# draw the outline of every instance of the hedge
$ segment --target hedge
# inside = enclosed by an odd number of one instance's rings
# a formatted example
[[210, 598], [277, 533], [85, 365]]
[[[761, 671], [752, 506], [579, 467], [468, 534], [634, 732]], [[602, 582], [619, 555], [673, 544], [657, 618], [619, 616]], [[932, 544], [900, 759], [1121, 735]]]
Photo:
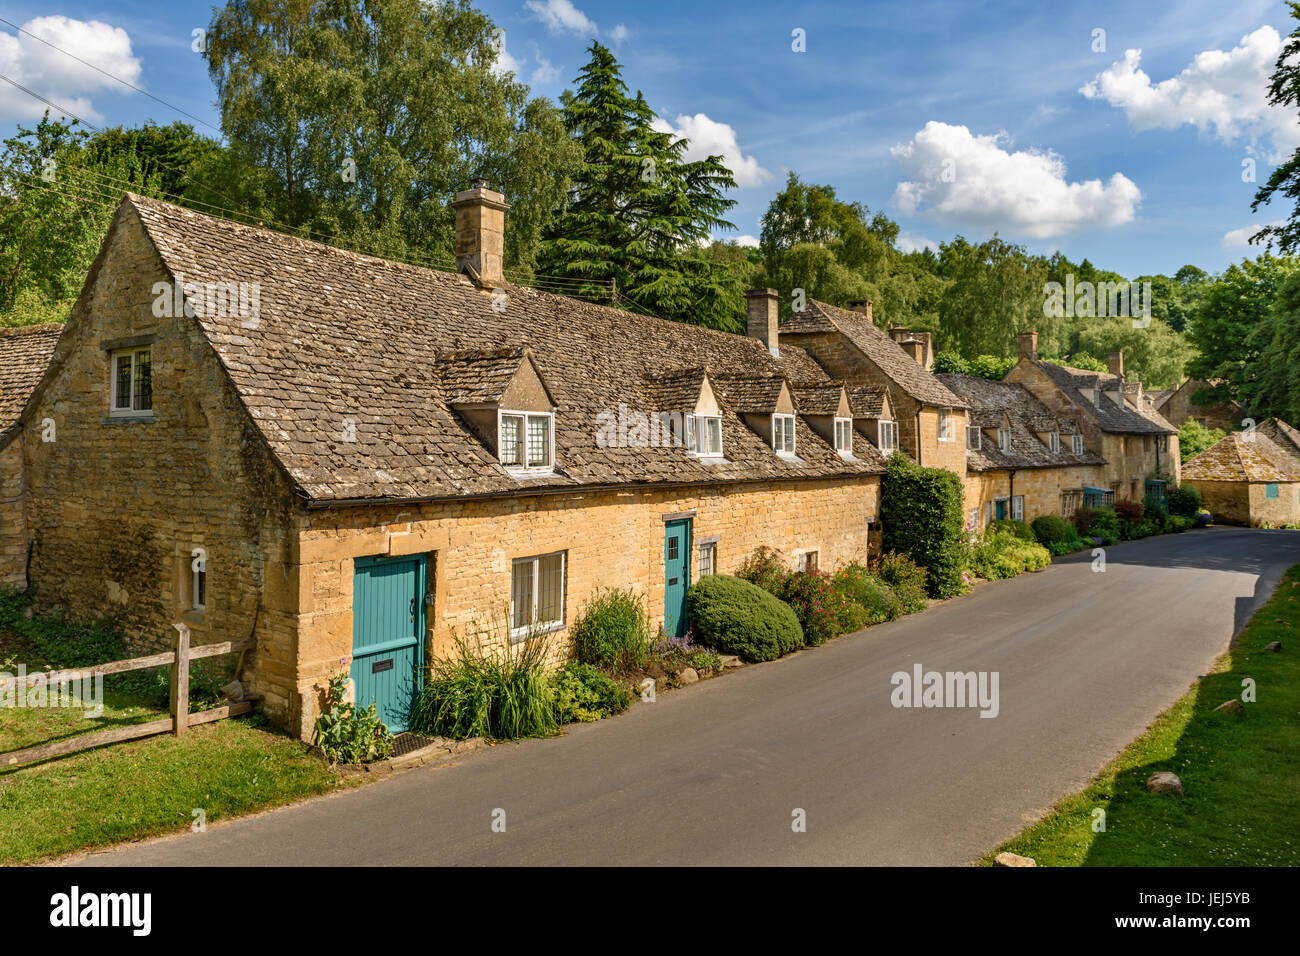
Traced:
[[788, 605], [759, 587], [737, 577], [715, 574], [703, 577], [688, 591], [687, 604], [688, 617], [701, 643], [728, 654], [735, 654], [750, 662], [773, 660], [804, 645], [804, 638], [796, 615]]
[[928, 592], [932, 597], [947, 598], [961, 593], [966, 589], [961, 574], [964, 556], [963, 486], [960, 478], [949, 470], [917, 466], [899, 452], [890, 456], [882, 483], [881, 517], [883, 524], [883, 543], [886, 550], [903, 554], [928, 571]]

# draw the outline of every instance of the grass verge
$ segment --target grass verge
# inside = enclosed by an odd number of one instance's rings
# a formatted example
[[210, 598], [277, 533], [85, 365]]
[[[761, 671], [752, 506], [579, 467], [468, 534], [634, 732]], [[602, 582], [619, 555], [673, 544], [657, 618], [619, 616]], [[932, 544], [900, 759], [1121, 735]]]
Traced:
[[[1300, 866], [1300, 824], [1294, 812], [1295, 793], [1300, 792], [1300, 751], [1294, 746], [1300, 727], [1300, 565], [1290, 567], [1274, 596], [1255, 614], [1232, 648], [1221, 657], [1212, 671], [1109, 764], [1085, 790], [1061, 801], [1049, 816], [985, 856], [980, 862], [989, 866], [996, 854], [1005, 850], [1034, 858], [1040, 866]], [[1186, 793], [1182, 798], [1147, 793], [1146, 780], [1155, 771], [1171, 771], [1181, 778]], [[1245, 678], [1254, 679], [1256, 698], [1240, 713], [1213, 711], [1228, 699], [1241, 698]], [[1105, 832], [1093, 830], [1099, 808], [1105, 811]], [[1283, 644], [1280, 654], [1263, 650], [1273, 640]]]

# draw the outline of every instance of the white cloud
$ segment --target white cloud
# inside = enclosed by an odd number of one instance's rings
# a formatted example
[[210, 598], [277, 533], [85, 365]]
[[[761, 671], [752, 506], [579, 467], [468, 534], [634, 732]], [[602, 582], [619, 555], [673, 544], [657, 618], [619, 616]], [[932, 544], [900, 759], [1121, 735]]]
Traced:
[[506, 34], [504, 30], [498, 29], [496, 36], [498, 45], [496, 58], [491, 67], [491, 72], [497, 75], [502, 75], [508, 73], [514, 73], [518, 77], [522, 72], [524, 60], [517, 59], [508, 52], [506, 44]]
[[1243, 227], [1225, 232], [1220, 241], [1220, 246], [1225, 249], [1249, 247], [1249, 238], [1266, 225], [1277, 227], [1284, 224], [1286, 220], [1279, 220], [1265, 224], [1257, 224]]
[[757, 248], [760, 244], [759, 239], [751, 234], [742, 234], [726, 241], [732, 241], [739, 246]]
[[927, 248], [937, 253], [939, 249], [938, 243], [926, 237], [904, 233], [900, 233], [895, 243], [897, 250], [904, 254], [920, 251]]
[[619, 45], [629, 38], [630, 32], [627, 26], [622, 23], [618, 23], [609, 33], [609, 38], [615, 45]]
[[533, 72], [530, 79], [530, 84], [535, 86], [540, 85], [557, 83], [560, 79], [560, 71], [541, 52], [537, 45], [533, 43], [533, 53], [538, 65]]
[[1134, 130], [1173, 129], [1188, 123], [1228, 144], [1243, 141], [1252, 148], [1263, 139], [1270, 141], [1269, 158], [1273, 162], [1300, 146], [1300, 126], [1291, 110], [1268, 105], [1266, 97], [1270, 76], [1284, 41], [1272, 26], [1264, 26], [1243, 37], [1238, 46], [1228, 51], [1208, 50], [1195, 55], [1190, 65], [1177, 75], [1153, 85], [1150, 76], [1140, 69], [1141, 49], [1127, 49], [1123, 60], [1117, 61], [1078, 91], [1087, 98], [1103, 100], [1123, 110]]
[[594, 35], [598, 34], [597, 25], [590, 19], [569, 0], [527, 0], [524, 7], [546, 26], [549, 32], [557, 34], [567, 32]]
[[973, 135], [968, 128], [930, 121], [907, 143], [891, 147], [908, 178], [897, 185], [892, 201], [903, 215], [923, 213], [940, 222], [1043, 239], [1084, 228], [1117, 226], [1131, 221], [1142, 196], [1136, 184], [1117, 171], [1106, 183], [1096, 179], [1073, 183], [1066, 180], [1066, 163], [1058, 153], [1033, 149], [1010, 152], [1002, 147], [1007, 134]]
[[[0, 32], [0, 72], [92, 122], [103, 120], [91, 101], [91, 95], [106, 89], [125, 91], [125, 87], [96, 70], [24, 33], [13, 34]], [[22, 29], [134, 85], [140, 85], [142, 68], [140, 59], [132, 54], [131, 41], [125, 30], [99, 21], [80, 21], [61, 16], [41, 16], [23, 23]], [[39, 118], [47, 108], [45, 104], [6, 83], [0, 85], [0, 121], [15, 121]]]
[[692, 116], [681, 114], [676, 117], [676, 127], [657, 116], [653, 123], [654, 129], [690, 140], [683, 156], [688, 160], [701, 160], [711, 155], [722, 156], [724, 164], [732, 171], [738, 187], [759, 185], [772, 179], [771, 173], [762, 167], [753, 156], [744, 156], [739, 146], [735, 131], [730, 125], [715, 121], [702, 112]]

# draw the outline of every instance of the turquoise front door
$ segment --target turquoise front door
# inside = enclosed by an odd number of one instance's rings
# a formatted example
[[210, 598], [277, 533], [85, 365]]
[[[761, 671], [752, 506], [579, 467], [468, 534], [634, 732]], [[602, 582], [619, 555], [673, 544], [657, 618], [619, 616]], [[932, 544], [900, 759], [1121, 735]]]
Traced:
[[1007, 518], [1007, 511], [1008, 503], [1006, 499], [998, 499], [995, 503], [995, 514], [996, 520], [1003, 520]]
[[689, 519], [667, 521], [665, 536], [665, 597], [664, 632], [671, 636], [680, 636], [686, 631], [686, 596], [689, 585], [689, 556], [691, 523]]
[[364, 558], [355, 560], [353, 594], [354, 640], [350, 675], [353, 681], [356, 705], [362, 709], [375, 702], [382, 722], [394, 734], [407, 730], [413, 705], [420, 686], [420, 674], [424, 653], [424, 599], [426, 588], [426, 567], [424, 555], [395, 558]]

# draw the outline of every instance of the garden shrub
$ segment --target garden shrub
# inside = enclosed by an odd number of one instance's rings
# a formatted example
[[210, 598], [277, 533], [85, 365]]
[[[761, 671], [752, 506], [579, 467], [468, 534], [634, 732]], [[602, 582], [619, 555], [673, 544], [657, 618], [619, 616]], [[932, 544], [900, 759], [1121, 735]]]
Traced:
[[892, 590], [899, 601], [905, 614], [910, 614], [925, 610], [928, 606], [927, 595], [927, 570], [919, 566], [905, 555], [893, 552], [887, 552], [878, 558], [872, 567], [872, 573]]
[[736, 576], [763, 589], [770, 594], [778, 596], [782, 594], [787, 580], [793, 573], [779, 552], [766, 546], [759, 546], [745, 561], [737, 571]]
[[1115, 512], [1121, 522], [1135, 523], [1141, 521], [1144, 515], [1144, 507], [1141, 502], [1125, 500], [1117, 502]]
[[1050, 564], [1051, 552], [1036, 542], [1028, 542], [1008, 532], [990, 529], [976, 542], [971, 552], [970, 567], [973, 572], [989, 580], [1003, 579], [1013, 577], [1025, 571], [1038, 570]]
[[596, 589], [570, 630], [577, 660], [621, 673], [640, 667], [645, 661], [655, 632], [640, 596], [632, 590], [612, 589]]
[[798, 619], [790, 607], [762, 588], [738, 577], [714, 574], [702, 578], [689, 590], [687, 598], [688, 616], [694, 629], [704, 643], [726, 654], [735, 654], [748, 661], [770, 661], [803, 646], [804, 640]]
[[1078, 533], [1082, 536], [1089, 534], [1092, 526], [1098, 515], [1102, 513], [1101, 510], [1085, 508], [1080, 508], [1075, 513], [1070, 520]]
[[831, 576], [824, 571], [794, 572], [786, 578], [782, 591], [778, 595], [794, 612], [800, 624], [806, 645], [819, 645], [843, 633], [841, 623], [846, 611], [844, 598], [835, 587]]
[[1036, 542], [1035, 532], [1030, 525], [1022, 519], [996, 519], [989, 523], [988, 530], [1009, 533], [1022, 540], [1030, 542]]
[[1168, 498], [1168, 509], [1171, 515], [1180, 516], [1194, 517], [1202, 506], [1202, 496], [1196, 487], [1185, 484], [1177, 487], [1170, 491]]
[[345, 671], [330, 678], [327, 686], [325, 704], [315, 723], [315, 741], [330, 763], [359, 764], [388, 757], [393, 751], [393, 738], [378, 716], [377, 707], [373, 700], [364, 710], [345, 700], [350, 675]]
[[900, 599], [893, 589], [872, 574], [868, 568], [860, 564], [852, 563], [839, 569], [834, 576], [834, 585], [844, 599], [844, 608], [841, 623], [842, 630], [846, 632], [858, 630], [863, 627], [897, 619], [905, 613]]
[[480, 650], [493, 645], [480, 640], [475, 647], [457, 638], [457, 656], [434, 660], [429, 669], [429, 678], [418, 699], [412, 719], [412, 731], [451, 738], [515, 739], [551, 735], [558, 729], [552, 682], [546, 667], [546, 646], [542, 640], [534, 639], [513, 643], [505, 639], [502, 653]]
[[1064, 518], [1053, 515], [1043, 515], [1034, 519], [1032, 523], [1032, 530], [1034, 539], [1045, 547], [1055, 543], [1063, 543], [1079, 537], [1073, 525]]
[[650, 659], [669, 671], [674, 671], [686, 667], [691, 667], [697, 670], [719, 670], [721, 665], [720, 657], [717, 652], [710, 648], [697, 645], [689, 632], [681, 637], [669, 636], [662, 636], [651, 646]]
[[1093, 537], [1102, 539], [1104, 544], [1112, 544], [1119, 540], [1121, 532], [1120, 521], [1116, 513], [1109, 510], [1103, 510], [1092, 513], [1093, 517], [1087, 533]]
[[963, 593], [966, 588], [961, 575], [965, 554], [965, 533], [963, 507], [964, 491], [961, 479], [948, 469], [918, 467], [900, 453], [889, 456], [881, 490], [881, 517], [883, 524], [883, 543], [886, 550], [905, 555], [928, 572], [926, 583], [930, 597], [944, 598]]
[[590, 722], [623, 712], [630, 703], [630, 694], [601, 670], [590, 664], [574, 661], [564, 665], [553, 674], [557, 722], [561, 724], [573, 722]]

